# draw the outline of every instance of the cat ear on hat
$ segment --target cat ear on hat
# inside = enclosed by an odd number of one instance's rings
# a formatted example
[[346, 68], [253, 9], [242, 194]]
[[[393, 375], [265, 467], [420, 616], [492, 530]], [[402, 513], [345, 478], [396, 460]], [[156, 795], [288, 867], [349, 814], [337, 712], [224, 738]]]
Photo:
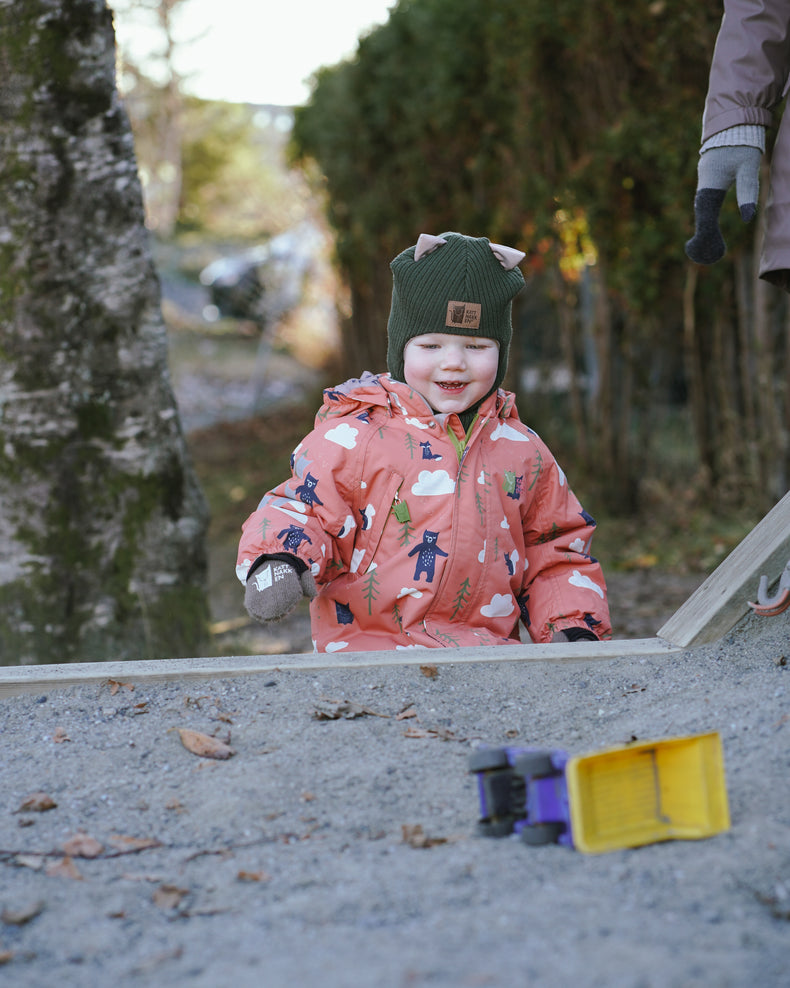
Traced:
[[497, 259], [506, 271], [512, 270], [527, 257], [525, 253], [514, 248], [493, 243], [489, 243], [490, 248]]
[[447, 244], [447, 240], [442, 237], [422, 233], [419, 237], [415, 248], [414, 257], [415, 263], [428, 254], [438, 249], [439, 247]]
[[[525, 253], [514, 248], [490, 242], [489, 247], [506, 272], [512, 270], [527, 257]], [[416, 263], [427, 255], [447, 244], [447, 240], [443, 237], [422, 233], [419, 237], [415, 246], [414, 259]]]

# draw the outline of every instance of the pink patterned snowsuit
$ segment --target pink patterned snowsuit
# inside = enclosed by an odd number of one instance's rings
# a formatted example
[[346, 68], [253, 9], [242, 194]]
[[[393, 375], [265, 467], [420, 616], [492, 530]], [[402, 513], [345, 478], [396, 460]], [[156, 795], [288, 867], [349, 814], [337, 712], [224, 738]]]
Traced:
[[299, 445], [292, 456], [292, 477], [267, 494], [244, 524], [236, 570], [243, 583], [251, 564], [262, 554], [294, 553], [311, 569], [321, 593], [310, 605], [314, 647], [321, 652], [517, 644], [520, 617], [534, 641], [549, 642], [554, 631], [586, 625], [601, 639], [611, 634], [604, 576], [588, 551], [595, 524], [569, 489], [564, 474], [542, 440], [519, 420], [513, 394], [501, 390], [484, 401], [465, 447], [464, 432], [456, 415], [436, 415], [421, 395], [388, 375], [368, 375], [325, 392], [314, 429]]

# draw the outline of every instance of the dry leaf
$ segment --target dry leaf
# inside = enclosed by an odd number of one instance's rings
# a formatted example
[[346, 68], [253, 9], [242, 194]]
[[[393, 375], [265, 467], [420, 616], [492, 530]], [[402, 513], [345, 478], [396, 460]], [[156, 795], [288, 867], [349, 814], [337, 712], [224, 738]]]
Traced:
[[315, 800], [315, 794], [309, 791], [305, 791], [301, 794], [300, 799], [305, 802], [309, 802]]
[[66, 741], [71, 741], [71, 739], [68, 735], [63, 727], [60, 726], [56, 728], [52, 739], [54, 743], [62, 743]]
[[422, 675], [428, 678], [437, 678], [439, 674], [438, 669], [436, 665], [420, 665], [420, 671]]
[[267, 882], [271, 880], [272, 876], [264, 871], [251, 872], [244, 870], [240, 870], [237, 874], [237, 880], [247, 882]]
[[183, 746], [192, 753], [200, 757], [223, 760], [231, 757], [235, 752], [228, 744], [208, 735], [189, 729], [179, 728], [178, 732]]
[[389, 714], [382, 714], [362, 704], [347, 700], [339, 701], [328, 698], [322, 697], [314, 710], [313, 717], [319, 720], [352, 719], [367, 715], [388, 718]]
[[17, 812], [43, 812], [54, 808], [58, 805], [49, 795], [43, 792], [35, 792], [23, 800]]
[[401, 710], [396, 716], [396, 720], [401, 720], [413, 718], [417, 717], [416, 709], [415, 709], [413, 704], [409, 704]]
[[45, 859], [43, 855], [37, 854], [19, 854], [14, 857], [13, 862], [18, 866], [30, 868], [32, 870], [40, 870], [43, 868]]
[[104, 850], [103, 846], [91, 836], [82, 832], [78, 832], [62, 844], [62, 849], [67, 856], [87, 858], [95, 858], [101, 855]]
[[420, 824], [414, 825], [403, 824], [401, 829], [403, 842], [414, 848], [427, 848], [446, 843], [448, 839], [444, 838], [430, 837], [424, 833], [423, 827]]
[[446, 728], [435, 728], [429, 729], [414, 727], [409, 727], [403, 734], [404, 737], [421, 739], [432, 738], [444, 740], [456, 740], [460, 741], [466, 739], [458, 737], [453, 731]]
[[123, 835], [111, 835], [108, 840], [111, 845], [123, 853], [131, 853], [161, 846], [161, 842], [154, 838], [139, 838]]
[[8, 963], [12, 960], [14, 956], [14, 952], [10, 950], [4, 950], [0, 949], [0, 965]]
[[409, 727], [403, 734], [404, 737], [413, 738], [430, 738], [436, 736], [434, 732], [423, 728], [413, 727]]
[[184, 898], [189, 894], [189, 890], [167, 884], [163, 884], [156, 889], [152, 895], [152, 899], [155, 905], [164, 910], [172, 910], [178, 907]]
[[137, 704], [131, 708], [130, 712], [132, 715], [136, 715], [143, 714], [148, 712], [148, 701], [144, 701]]
[[201, 702], [205, 700], [211, 700], [211, 697], [208, 695], [204, 695], [199, 697], [193, 697], [187, 696], [184, 702], [186, 707], [194, 707], [201, 710]]
[[45, 903], [42, 899], [18, 909], [5, 908], [0, 915], [0, 919], [5, 923], [11, 925], [22, 926], [39, 915], [45, 909]]
[[82, 880], [83, 877], [70, 857], [66, 856], [59, 861], [50, 865], [46, 869], [46, 875], [53, 877], [60, 877], [78, 880]]
[[165, 809], [179, 813], [187, 812], [186, 807], [179, 801], [177, 797], [172, 797], [165, 805]]
[[135, 688], [134, 684], [122, 682], [112, 679], [108, 679], [105, 684], [109, 686], [112, 697], [115, 696], [119, 689], [124, 688], [132, 692]]

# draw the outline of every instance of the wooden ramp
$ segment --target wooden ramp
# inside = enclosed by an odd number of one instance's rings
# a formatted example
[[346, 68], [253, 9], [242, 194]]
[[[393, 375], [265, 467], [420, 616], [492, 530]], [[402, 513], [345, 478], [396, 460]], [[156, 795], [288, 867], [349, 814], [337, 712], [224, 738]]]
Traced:
[[683, 647], [705, 644], [717, 640], [729, 632], [749, 611], [748, 601], [755, 601], [760, 577], [766, 574], [770, 586], [777, 582], [790, 556], [790, 493], [789, 491], [662, 627], [658, 630], [658, 635], [672, 645]]

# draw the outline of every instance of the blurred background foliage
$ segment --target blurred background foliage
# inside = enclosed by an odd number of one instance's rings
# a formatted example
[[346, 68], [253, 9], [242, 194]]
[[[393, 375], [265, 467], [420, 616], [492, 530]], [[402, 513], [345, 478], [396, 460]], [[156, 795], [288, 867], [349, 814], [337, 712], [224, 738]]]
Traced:
[[[702, 107], [710, 58], [722, 11], [719, 1], [657, 0], [651, 3], [503, 0], [492, 7], [473, 0], [401, 0], [386, 24], [361, 42], [355, 58], [319, 73], [310, 103], [297, 109], [290, 156], [296, 164], [314, 160], [325, 177], [325, 193], [341, 269], [349, 285], [353, 310], [344, 337], [344, 370], [382, 362], [382, 339], [370, 329], [385, 325], [388, 306], [388, 260], [419, 233], [458, 229], [525, 249], [531, 286], [517, 305], [516, 319], [526, 355], [558, 338], [567, 372], [563, 420], [573, 426], [569, 452], [608, 506], [630, 514], [644, 505], [646, 479], [666, 476], [665, 439], [659, 427], [686, 415], [697, 445], [692, 474], [716, 505], [771, 504], [787, 489], [787, 297], [754, 284], [754, 232], [726, 218], [729, 257], [712, 270], [697, 270], [685, 260], [681, 245], [689, 237]], [[521, 407], [538, 429], [554, 435], [552, 407], [530, 393]], [[522, 318], [531, 296], [544, 295], [550, 303], [541, 324]], [[773, 397], [762, 406], [757, 396], [765, 386]]]
[[[362, 38], [353, 57], [317, 72], [307, 104], [294, 108], [220, 104], [184, 97], [173, 67], [156, 78], [123, 58], [119, 74], [133, 125], [149, 218], [166, 275], [193, 277], [216, 256], [271, 240], [307, 219], [327, 234], [329, 266], [316, 281], [340, 319], [327, 330], [325, 346], [307, 346], [318, 372], [288, 422], [309, 428], [320, 383], [384, 369], [392, 258], [424, 232], [460, 231], [521, 248], [528, 285], [514, 306], [515, 335], [508, 386], [517, 392], [522, 417], [548, 440], [596, 516], [614, 521], [599, 531], [598, 553], [626, 566], [654, 565], [712, 567], [787, 490], [790, 364], [787, 294], [756, 280], [760, 225], [743, 226], [729, 201], [722, 216], [728, 256], [709, 270], [688, 263], [682, 246], [691, 233], [701, 118], [711, 55], [722, 12], [720, 0], [655, 0], [640, 5], [617, 0], [497, 0], [398, 0], [387, 22]], [[250, 486], [257, 496], [271, 481], [273, 457], [251, 464], [246, 479], [216, 488], [215, 511], [235, 510]], [[274, 352], [292, 355], [303, 334], [297, 310], [271, 326]], [[261, 323], [219, 319], [210, 332], [256, 336]], [[189, 0], [149, 0], [159, 12]], [[325, 307], [317, 323], [333, 322]]]

